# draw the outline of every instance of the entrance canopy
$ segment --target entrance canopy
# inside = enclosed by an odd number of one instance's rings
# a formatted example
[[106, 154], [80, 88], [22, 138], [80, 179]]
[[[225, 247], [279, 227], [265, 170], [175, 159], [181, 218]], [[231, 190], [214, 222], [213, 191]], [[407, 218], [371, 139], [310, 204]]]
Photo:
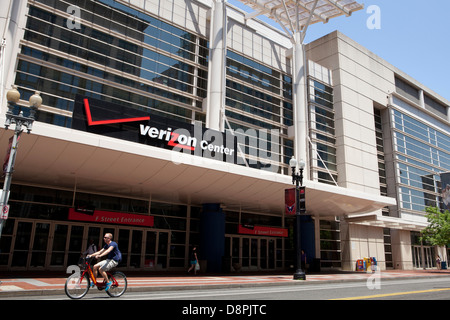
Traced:
[[420, 232], [428, 226], [428, 223], [423, 221], [410, 221], [394, 217], [374, 215], [365, 215], [363, 216], [357, 216], [349, 217], [345, 220], [349, 223], [352, 224], [364, 225], [374, 227], [395, 229], [413, 231]]
[[246, 19], [250, 19], [258, 16], [263, 15], [277, 22], [288, 34], [303, 31], [311, 24], [321, 22], [326, 23], [332, 18], [344, 15], [349, 16], [355, 11], [361, 10], [364, 6], [353, 0], [266, 0], [238, 0], [256, 11], [246, 14]]
[[[194, 156], [156, 147], [44, 124], [38, 122], [30, 135], [23, 133], [20, 139], [13, 179], [13, 184], [17, 183], [120, 196], [125, 197], [201, 205], [207, 203], [219, 203], [227, 209], [276, 214], [282, 215], [285, 209], [284, 197], [285, 190], [293, 187], [291, 177], [201, 157]], [[372, 212], [385, 206], [397, 204], [395, 199], [356, 191], [312, 181], [305, 181], [308, 214], [319, 216], [340, 216]], [[1, 129], [0, 134], [0, 150], [7, 151], [9, 139], [14, 132]]]

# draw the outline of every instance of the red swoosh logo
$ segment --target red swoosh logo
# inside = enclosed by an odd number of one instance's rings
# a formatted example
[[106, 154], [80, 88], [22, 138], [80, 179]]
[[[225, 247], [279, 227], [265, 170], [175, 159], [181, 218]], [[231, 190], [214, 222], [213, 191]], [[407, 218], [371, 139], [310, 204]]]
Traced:
[[112, 124], [123, 123], [141, 121], [146, 120], [150, 120], [150, 116], [144, 117], [126, 118], [122, 119], [104, 120], [97, 121], [93, 121], [91, 113], [88, 99], [84, 98], [84, 105], [86, 113], [87, 121], [89, 126], [99, 125]]
[[169, 146], [178, 147], [189, 150], [194, 151], [195, 149], [196, 148], [186, 145], [179, 144], [174, 143], [176, 142], [180, 134], [173, 132], [172, 133], [172, 138], [168, 143]]

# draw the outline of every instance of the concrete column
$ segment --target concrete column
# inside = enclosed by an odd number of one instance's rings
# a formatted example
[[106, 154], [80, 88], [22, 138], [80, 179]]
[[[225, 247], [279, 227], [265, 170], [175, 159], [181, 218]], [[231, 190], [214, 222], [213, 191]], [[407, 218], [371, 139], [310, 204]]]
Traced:
[[304, 160], [306, 164], [304, 172], [306, 179], [309, 179], [309, 165], [307, 131], [307, 109], [305, 69], [305, 59], [304, 46], [301, 41], [301, 34], [297, 31], [294, 36], [295, 37], [293, 69], [293, 79], [294, 85], [293, 90], [294, 98], [293, 96], [294, 108], [294, 123], [295, 137], [294, 152], [295, 158], [299, 161]]
[[23, 36], [26, 19], [26, 14], [28, 9], [26, 0], [2, 0], [2, 10], [0, 10], [0, 43], [1, 47], [0, 54], [0, 102], [1, 112], [3, 113], [7, 110], [6, 97], [6, 93], [14, 82], [16, 62], [17, 55], [20, 50], [19, 43]]
[[410, 231], [405, 230], [391, 229], [391, 243], [393, 259], [394, 267], [395, 269], [404, 270], [412, 270], [414, 269], [412, 257], [413, 253], [412, 252]]
[[206, 127], [215, 130], [224, 132], [224, 118], [223, 114], [225, 109], [225, 105], [226, 49], [227, 20], [226, 9], [226, 0], [214, 0], [211, 13], [210, 32], [210, 57], [208, 75], [207, 100], [206, 113]]
[[200, 221], [200, 244], [198, 250], [199, 260], [205, 260], [207, 264], [206, 270], [202, 271], [213, 272], [222, 272], [222, 263], [224, 254], [225, 242], [225, 215], [220, 207], [220, 204], [203, 204], [203, 208]]

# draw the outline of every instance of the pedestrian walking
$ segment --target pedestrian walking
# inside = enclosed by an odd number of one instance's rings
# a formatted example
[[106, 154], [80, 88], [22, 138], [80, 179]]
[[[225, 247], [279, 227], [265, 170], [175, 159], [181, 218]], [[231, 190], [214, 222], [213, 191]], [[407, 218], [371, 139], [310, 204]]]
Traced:
[[188, 275], [192, 269], [193, 271], [194, 269], [194, 274], [195, 276], [198, 269], [197, 264], [198, 266], [197, 248], [198, 247], [194, 246], [193, 247], [190, 254], [190, 267], [188, 270]]
[[439, 255], [437, 255], [436, 262], [437, 269], [440, 270], [441, 268], [441, 260]]

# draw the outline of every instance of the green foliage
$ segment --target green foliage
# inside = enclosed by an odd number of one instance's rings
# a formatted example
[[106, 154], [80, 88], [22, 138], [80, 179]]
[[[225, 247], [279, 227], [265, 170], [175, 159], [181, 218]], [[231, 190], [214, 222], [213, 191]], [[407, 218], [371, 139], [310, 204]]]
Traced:
[[450, 243], [450, 213], [448, 209], [443, 212], [441, 212], [439, 208], [435, 207], [426, 207], [427, 216], [426, 214], [429, 224], [422, 232], [421, 240], [430, 243], [431, 245], [444, 246]]

